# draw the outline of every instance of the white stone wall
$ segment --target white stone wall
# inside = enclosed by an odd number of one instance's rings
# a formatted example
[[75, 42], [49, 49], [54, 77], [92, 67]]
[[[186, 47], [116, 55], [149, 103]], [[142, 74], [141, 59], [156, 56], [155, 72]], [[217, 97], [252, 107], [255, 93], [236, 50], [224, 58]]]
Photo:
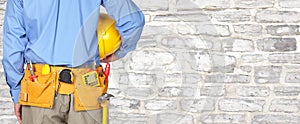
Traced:
[[[275, 123], [286, 124], [300, 124], [300, 52], [299, 48], [300, 20], [300, 0], [151, 0], [134, 0], [143, 11], [146, 18], [146, 25], [136, 51], [130, 53], [124, 59], [112, 63], [112, 73], [110, 77], [110, 87], [109, 92], [117, 97], [111, 99], [110, 114], [110, 123], [115, 124], [200, 124], [212, 123], [267, 124]], [[8, 89], [3, 76], [3, 70], [1, 65], [0, 78], [0, 124], [16, 123]], [[5, 9], [5, 0], [0, 0], [1, 30], [3, 22], [3, 17]]]

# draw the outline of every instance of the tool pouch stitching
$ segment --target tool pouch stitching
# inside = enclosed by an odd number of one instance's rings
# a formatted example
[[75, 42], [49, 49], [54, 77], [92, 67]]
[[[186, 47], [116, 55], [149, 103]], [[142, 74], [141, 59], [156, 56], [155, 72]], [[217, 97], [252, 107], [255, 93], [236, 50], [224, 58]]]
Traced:
[[29, 70], [25, 70], [25, 73], [23, 78], [21, 81], [21, 89], [20, 96], [26, 96], [24, 99], [24, 97], [19, 99], [19, 103], [23, 105], [28, 105], [40, 107], [51, 108], [53, 104], [54, 97], [55, 91], [55, 75], [54, 73], [46, 74], [47, 75], [42, 74], [39, 72], [34, 72], [38, 75], [37, 80], [38, 81], [33, 82], [28, 78], [30, 74]]
[[[101, 108], [101, 104], [97, 102], [98, 97], [102, 95], [105, 91], [106, 84], [105, 86], [104, 83], [105, 76], [104, 75], [102, 76], [98, 76], [99, 84], [100, 82], [100, 87], [88, 86], [79, 85], [83, 83], [78, 82], [77, 81], [75, 85], [74, 100], [74, 105], [75, 111], [92, 110], [98, 109]], [[101, 70], [102, 72], [102, 68], [100, 68]], [[81, 79], [80, 81], [82, 81]]]

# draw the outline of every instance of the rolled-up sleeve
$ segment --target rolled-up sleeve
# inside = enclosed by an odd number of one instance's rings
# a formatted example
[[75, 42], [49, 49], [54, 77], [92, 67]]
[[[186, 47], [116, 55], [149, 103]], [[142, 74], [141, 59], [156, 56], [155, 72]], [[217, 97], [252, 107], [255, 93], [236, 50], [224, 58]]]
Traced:
[[121, 36], [122, 41], [121, 46], [115, 53], [116, 57], [122, 58], [129, 52], [135, 50], [136, 48], [137, 43], [140, 38], [145, 22], [144, 15], [141, 10], [140, 10], [132, 0], [103, 0], [103, 5], [107, 11], [108, 15], [109, 15], [114, 19], [116, 20], [116, 27], [119, 32]]
[[6, 10], [5, 15], [3, 29], [3, 59], [2, 61], [4, 69], [4, 73], [6, 78], [6, 81], [10, 88], [10, 92], [14, 103], [18, 103], [18, 98], [20, 91], [20, 82], [23, 76], [23, 72], [24, 56], [23, 54], [28, 40], [27, 40], [24, 26], [23, 15], [22, 17], [23, 12], [22, 1], [20, 0], [7, 0]]

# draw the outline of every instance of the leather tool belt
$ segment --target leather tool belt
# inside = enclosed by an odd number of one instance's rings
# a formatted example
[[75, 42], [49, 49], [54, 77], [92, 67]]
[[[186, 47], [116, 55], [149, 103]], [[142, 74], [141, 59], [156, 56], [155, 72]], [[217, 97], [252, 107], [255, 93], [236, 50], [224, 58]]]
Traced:
[[[52, 108], [54, 99], [56, 93], [63, 94], [74, 94], [74, 105], [75, 111], [89, 110], [93, 110], [101, 108], [101, 105], [98, 103], [97, 98], [107, 91], [108, 83], [104, 84], [105, 77], [102, 66], [96, 67], [96, 69], [86, 68], [69, 68], [61, 66], [50, 66], [50, 72], [47, 74], [42, 74], [42, 70], [43, 64], [33, 64], [33, 68], [36, 78], [34, 81], [29, 78], [31, 74], [29, 69], [25, 69], [23, 78], [21, 81], [21, 89], [19, 97], [19, 104], [47, 108]], [[63, 70], [69, 72], [72, 76], [71, 82], [60, 78], [65, 77]], [[91, 85], [86, 85], [85, 80], [91, 79], [91, 76], [97, 77], [96, 78], [93, 83], [96, 83], [96, 85], [90, 86]]]

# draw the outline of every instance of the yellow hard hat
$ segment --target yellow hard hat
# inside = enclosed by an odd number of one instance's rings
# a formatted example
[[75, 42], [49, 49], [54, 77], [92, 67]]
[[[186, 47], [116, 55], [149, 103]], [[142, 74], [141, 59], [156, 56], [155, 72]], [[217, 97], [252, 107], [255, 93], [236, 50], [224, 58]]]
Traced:
[[102, 13], [101, 13], [99, 17], [98, 25], [97, 29], [98, 43], [98, 47], [99, 51], [100, 59], [102, 59], [118, 50], [121, 44], [121, 37], [119, 33], [116, 28], [116, 21], [114, 20], [106, 14]]

